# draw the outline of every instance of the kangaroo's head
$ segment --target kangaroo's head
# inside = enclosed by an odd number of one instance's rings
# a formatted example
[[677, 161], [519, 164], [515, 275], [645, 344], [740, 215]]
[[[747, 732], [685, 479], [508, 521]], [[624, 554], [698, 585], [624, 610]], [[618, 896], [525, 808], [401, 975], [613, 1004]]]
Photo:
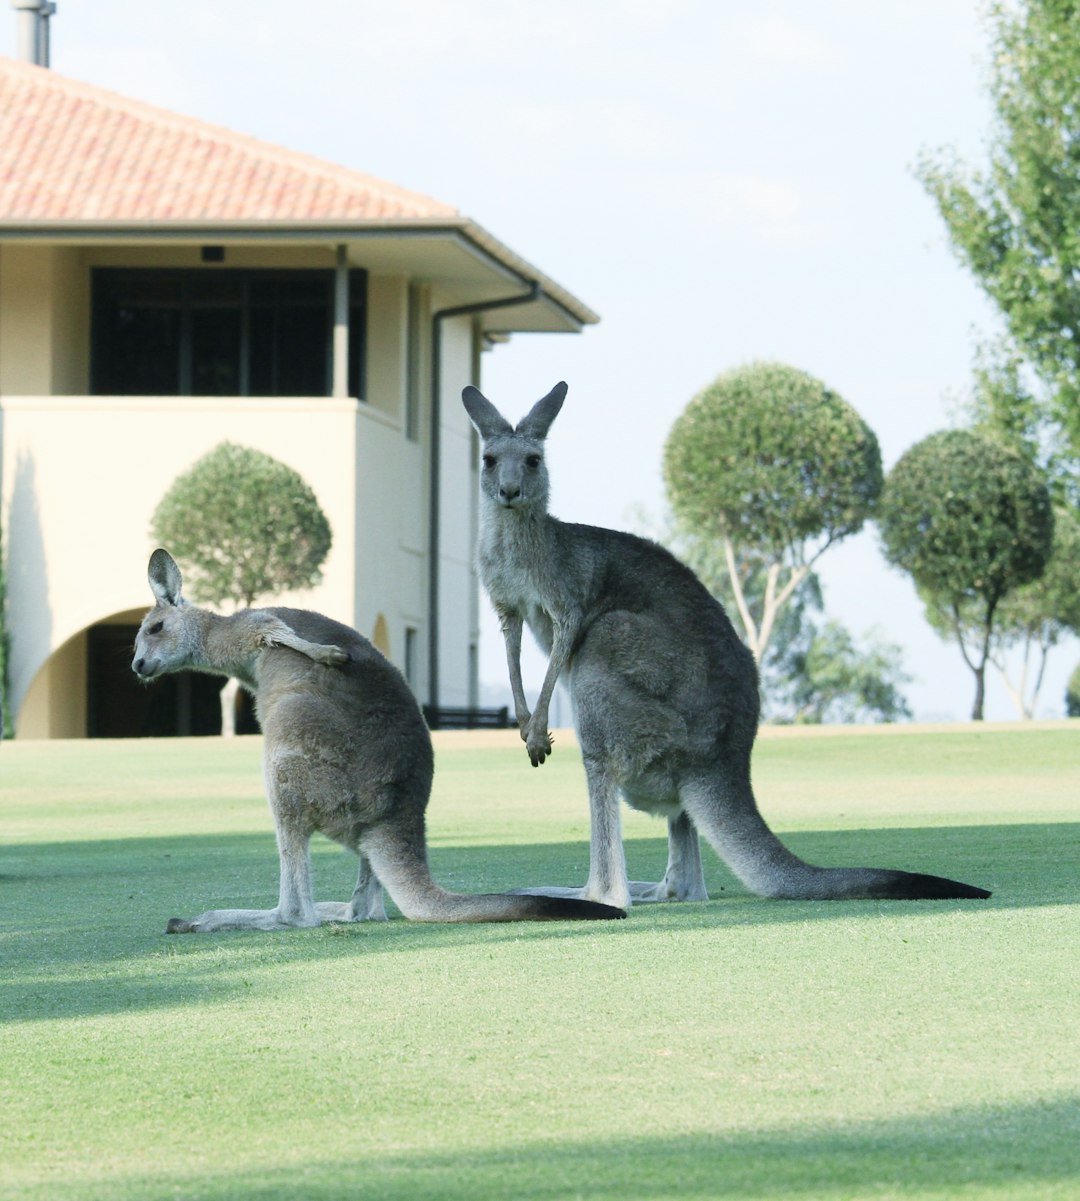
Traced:
[[475, 387], [469, 386], [463, 390], [462, 399], [467, 412], [482, 440], [481, 493], [492, 503], [506, 510], [547, 511], [549, 479], [544, 459], [544, 442], [550, 427], [561, 408], [567, 392], [567, 385], [560, 381], [514, 428]]
[[148, 569], [148, 581], [157, 603], [144, 619], [137, 634], [132, 669], [141, 680], [148, 682], [163, 674], [185, 669], [195, 661], [200, 639], [200, 624], [197, 620], [198, 610], [186, 602], [182, 595], [182, 578], [178, 566], [166, 550], [157, 548], [150, 557]]

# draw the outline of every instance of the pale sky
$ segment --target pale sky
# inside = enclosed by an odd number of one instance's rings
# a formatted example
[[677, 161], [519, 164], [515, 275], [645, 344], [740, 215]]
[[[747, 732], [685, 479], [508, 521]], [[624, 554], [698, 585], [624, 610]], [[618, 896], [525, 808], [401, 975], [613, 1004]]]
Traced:
[[[921, 148], [950, 144], [979, 164], [989, 131], [990, 105], [984, 89], [986, 34], [975, 0], [500, 0], [322, 0], [317, 4], [264, 0], [60, 0], [52, 25], [52, 67], [61, 73], [393, 181], [455, 206], [600, 313], [603, 322], [579, 335], [519, 335], [484, 357], [482, 390], [514, 419], [559, 379], [569, 382], [569, 397], [548, 442], [554, 513], [567, 520], [627, 528], [663, 513], [660, 454], [669, 427], [693, 395], [720, 372], [756, 358], [780, 360], [818, 376], [850, 402], [878, 434], [887, 468], [914, 442], [952, 422], [954, 402], [968, 391], [976, 336], [994, 331], [993, 313], [949, 250], [942, 224], [911, 170]], [[908, 578], [886, 566], [871, 528], [820, 560], [827, 610], [858, 635], [873, 626], [904, 648], [909, 700], [919, 719], [966, 718], [974, 689], [958, 650], [929, 631]], [[1039, 709], [1044, 716], [1062, 716], [1064, 683], [1080, 652], [1075, 640], [1055, 653]], [[480, 658], [483, 681], [500, 683], [506, 671], [494, 619], [485, 618]], [[988, 717], [1010, 719], [1014, 713], [1000, 682], [989, 678]], [[0, 53], [14, 53], [16, 14], [0, 19]]]

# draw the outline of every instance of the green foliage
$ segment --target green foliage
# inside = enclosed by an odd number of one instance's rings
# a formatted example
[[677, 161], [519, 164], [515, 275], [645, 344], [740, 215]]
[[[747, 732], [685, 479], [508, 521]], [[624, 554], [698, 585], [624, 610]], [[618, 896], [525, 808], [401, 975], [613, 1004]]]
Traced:
[[1065, 698], [1067, 716], [1072, 717], [1080, 717], [1080, 664], [1078, 664], [1071, 675], [1067, 684]]
[[1064, 424], [1075, 451], [1080, 452], [1080, 10], [1074, 0], [1028, 0], [1021, 4], [999, 2], [992, 5], [993, 54], [990, 87], [996, 114], [987, 167], [978, 171], [967, 169], [951, 151], [923, 155], [917, 172], [942, 215], [957, 255], [999, 309], [1010, 337], [1042, 379], [1048, 390], [1048, 415]]
[[1068, 632], [1080, 634], [1080, 521], [1075, 510], [1057, 506], [1054, 512], [1054, 531], [1051, 555], [1041, 576], [1009, 593], [1003, 598], [998, 615], [1001, 636], [1007, 643], [1027, 639], [1050, 646]]
[[1041, 576], [1051, 554], [1054, 524], [1049, 492], [1041, 474], [1025, 456], [990, 434], [971, 430], [951, 430], [932, 435], [907, 451], [890, 473], [877, 517], [887, 560], [911, 574], [936, 627], [950, 626], [976, 679], [975, 717], [982, 717], [983, 677], [1000, 604], [1010, 591]]
[[907, 451], [890, 472], [878, 519], [888, 561], [910, 573], [919, 589], [951, 604], [974, 600], [994, 609], [1009, 590], [1039, 577], [1049, 559], [1053, 534], [1053, 512], [1047, 487], [1038, 471], [1019, 454], [994, 437], [971, 430], [949, 430], [930, 436]]
[[[725, 373], [691, 401], [670, 431], [665, 447], [663, 469], [668, 496], [678, 529], [688, 542], [714, 546], [724, 562], [744, 636], [759, 665], [764, 663], [780, 615], [805, 580], [814, 562], [833, 543], [859, 530], [874, 508], [882, 487], [881, 459], [876, 437], [850, 405], [812, 376], [783, 364], [758, 362]], [[757, 580], [760, 604], [743, 590]]]
[[151, 522], [152, 536], [183, 565], [186, 591], [198, 602], [216, 606], [228, 603], [250, 607], [256, 597], [315, 586], [321, 579], [321, 566], [331, 546], [331, 528], [311, 489], [295, 470], [259, 451], [223, 442], [176, 479], [157, 507]]
[[753, 550], [773, 560], [808, 562], [807, 541], [820, 538], [827, 545], [859, 530], [873, 509], [882, 487], [881, 457], [876, 437], [851, 406], [811, 375], [782, 364], [757, 362], [725, 373], [693, 399], [671, 429], [665, 447], [663, 469], [669, 499], [678, 522], [705, 536], [729, 538], [740, 550]]
[[900, 647], [883, 641], [875, 635], [866, 640], [867, 646], [860, 648], [844, 625], [830, 620], [820, 629], [815, 629], [807, 646], [793, 655], [789, 675], [789, 700], [791, 720], [800, 724], [907, 721], [913, 715], [900, 689], [911, 678], [902, 671]]

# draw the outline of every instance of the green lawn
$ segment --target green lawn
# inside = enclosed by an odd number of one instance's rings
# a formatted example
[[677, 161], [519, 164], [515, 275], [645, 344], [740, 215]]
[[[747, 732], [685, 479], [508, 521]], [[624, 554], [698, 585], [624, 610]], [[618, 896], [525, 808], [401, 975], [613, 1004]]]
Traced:
[[[75, 1201], [206, 1199], [449, 1201], [662, 1201], [667, 1198], [1076, 1200], [1080, 1182], [1080, 722], [1041, 728], [764, 735], [754, 761], [761, 808], [798, 853], [823, 864], [877, 864], [948, 875], [995, 889], [990, 902], [797, 903], [755, 899], [706, 851], [710, 903], [636, 908], [626, 922], [445, 927], [402, 922], [277, 933], [164, 936], [165, 921], [216, 906], [272, 906], [278, 885], [274, 840], [261, 792], [258, 739], [4, 745], [0, 751], [0, 1198]], [[435, 876], [461, 891], [584, 880], [588, 823], [580, 758], [564, 738], [548, 765], [533, 771], [520, 745], [480, 748], [441, 739], [429, 826]], [[666, 859], [662, 825], [628, 812], [624, 823], [632, 875], [655, 878]], [[353, 859], [323, 840], [314, 847], [320, 899], [345, 899], [353, 887]]]

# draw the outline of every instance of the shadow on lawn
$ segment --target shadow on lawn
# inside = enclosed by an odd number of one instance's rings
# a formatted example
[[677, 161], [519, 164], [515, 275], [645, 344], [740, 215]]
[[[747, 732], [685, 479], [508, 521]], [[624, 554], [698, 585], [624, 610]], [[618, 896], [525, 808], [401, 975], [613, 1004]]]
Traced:
[[364, 1155], [342, 1162], [309, 1161], [227, 1174], [119, 1181], [107, 1193], [148, 1199], [180, 1196], [216, 1201], [242, 1196], [250, 1201], [335, 1201], [344, 1196], [378, 1197], [381, 1201], [466, 1201], [511, 1197], [519, 1201], [561, 1201], [576, 1197], [599, 1201], [655, 1201], [659, 1198], [708, 1201], [729, 1195], [747, 1199], [951, 1196], [992, 1189], [995, 1196], [1066, 1197], [1080, 1176], [1080, 1097], [1062, 1097], [1041, 1103], [967, 1108], [817, 1130], [803, 1128], [677, 1136], [642, 1136], [580, 1143], [530, 1143], [488, 1151], [470, 1148], [457, 1155], [404, 1154]]
[[[954, 909], [969, 913], [1076, 903], [1080, 823], [810, 832], [784, 835], [799, 855], [819, 864], [878, 865], [945, 874], [995, 889], [991, 901], [885, 902], [811, 902], [763, 900], [749, 894], [707, 850], [706, 875], [712, 901], [701, 904], [642, 906], [623, 923], [515, 923], [507, 925], [441, 925], [395, 921], [266, 934], [226, 932], [214, 935], [167, 936], [162, 932], [170, 916], [192, 916], [211, 907], [272, 907], [276, 899], [277, 861], [272, 833], [20, 845], [0, 849], [0, 935], [6, 978], [0, 997], [0, 1020], [32, 1020], [228, 999], [244, 990], [243, 972], [265, 967], [268, 958], [285, 965], [353, 955], [491, 945], [508, 940], [570, 940], [597, 935], [633, 938], [643, 932], [734, 928], [903, 914], [912, 919]], [[522, 846], [444, 847], [431, 850], [432, 873], [444, 887], [463, 892], [501, 891], [519, 885], [583, 882], [589, 853], [584, 842]], [[319, 839], [312, 848], [319, 899], [346, 899], [351, 892], [356, 860], [332, 844]], [[659, 879], [666, 863], [665, 839], [632, 840], [626, 848], [633, 877]]]

